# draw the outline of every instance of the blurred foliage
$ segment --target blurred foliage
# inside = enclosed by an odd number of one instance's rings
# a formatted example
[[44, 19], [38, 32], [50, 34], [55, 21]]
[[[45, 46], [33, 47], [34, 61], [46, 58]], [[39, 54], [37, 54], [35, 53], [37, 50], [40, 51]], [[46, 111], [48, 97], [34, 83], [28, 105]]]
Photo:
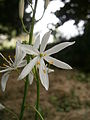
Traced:
[[[84, 34], [80, 36], [78, 36], [74, 38], [70, 39], [70, 41], [76, 41], [75, 45], [67, 49], [66, 49], [58, 54], [55, 55], [57, 58], [68, 63], [73, 66], [76, 66], [85, 68], [86, 70], [89, 69], [90, 71], [90, 0], [62, 0], [65, 4], [65, 6], [55, 12], [55, 15], [59, 18], [61, 22], [60, 23], [56, 25], [56, 28], [60, 26], [65, 22], [71, 19], [75, 20], [75, 24], [77, 25], [81, 19], [85, 21], [85, 27]], [[7, 34], [11, 37], [15, 36], [21, 33], [21, 23], [18, 14], [18, 6], [19, 0], [0, 0], [0, 33]], [[31, 18], [30, 19], [30, 14], [24, 14], [24, 22], [25, 24], [27, 29], [29, 29]], [[25, 0], [25, 8], [26, 8], [28, 4], [28, 0]], [[54, 31], [51, 33], [55, 34], [56, 31]], [[26, 19], [28, 18], [29, 18], [27, 22]], [[66, 40], [64, 39], [63, 39], [64, 41]], [[67, 2], [68, 1], [70, 2]]]
[[[16, 35], [20, 33], [21, 24], [18, 16], [18, 6], [19, 0], [0, 0], [0, 33], [9, 33], [7, 34], [12, 35], [14, 31], [14, 35], [16, 30]], [[57, 27], [64, 23], [66, 21], [70, 19], [74, 19], [76, 24], [82, 19], [82, 20], [86, 20], [89, 21], [90, 17], [90, 0], [70, 0], [70, 2], [65, 2], [68, 0], [62, 0], [65, 4], [65, 6], [59, 10], [55, 12], [56, 16], [60, 19], [61, 23], [55, 26], [57, 26]], [[25, 22], [26, 27], [28, 28], [29, 24], [30, 26], [31, 17], [30, 19], [30, 14], [24, 14], [25, 16], [24, 20]], [[28, 0], [25, 0], [25, 8], [26, 8], [28, 4]], [[26, 20], [28, 17], [28, 21], [26, 22], [25, 18]]]

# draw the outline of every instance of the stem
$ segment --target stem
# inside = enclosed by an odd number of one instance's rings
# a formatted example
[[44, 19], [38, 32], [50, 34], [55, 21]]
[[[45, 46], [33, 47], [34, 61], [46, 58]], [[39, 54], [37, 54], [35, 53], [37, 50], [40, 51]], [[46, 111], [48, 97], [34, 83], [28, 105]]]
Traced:
[[[22, 103], [20, 115], [19, 120], [22, 120], [23, 118], [25, 107], [26, 98], [28, 87], [29, 82], [28, 77], [27, 75], [26, 78], [24, 90], [24, 95]], [[36, 0], [35, 3], [33, 14], [32, 20], [31, 29], [29, 36], [29, 44], [32, 44], [33, 31], [35, 18], [36, 9], [37, 3], [38, 0]], [[29, 63], [30, 59], [29, 55], [28, 57], [27, 55], [27, 63]], [[24, 26], [23, 27], [26, 32], [27, 32]], [[23, 24], [23, 21], [22, 22]]]
[[23, 25], [23, 29], [28, 35], [29, 33], [26, 29], [24, 24], [23, 19], [21, 19], [22, 27]]
[[28, 75], [26, 78], [24, 91], [24, 95], [22, 103], [20, 115], [19, 120], [22, 120], [24, 114], [25, 104], [26, 98], [28, 87], [29, 82], [28, 79]]
[[31, 30], [30, 28], [31, 31], [29, 37], [29, 44], [33, 43], [32, 42], [33, 32], [35, 19], [35, 15], [36, 11], [37, 3], [38, 0], [36, 0], [35, 3], [33, 14], [31, 26]]
[[[39, 111], [39, 101], [40, 91], [39, 82], [39, 78], [36, 67], [35, 65], [35, 74], [37, 82], [37, 97], [36, 106], [36, 110]], [[38, 113], [36, 112], [35, 116], [35, 120], [38, 120]]]
[[5, 110], [14, 115], [17, 120], [19, 120], [19, 119], [16, 113], [15, 113], [10, 109], [7, 107], [5, 107]]

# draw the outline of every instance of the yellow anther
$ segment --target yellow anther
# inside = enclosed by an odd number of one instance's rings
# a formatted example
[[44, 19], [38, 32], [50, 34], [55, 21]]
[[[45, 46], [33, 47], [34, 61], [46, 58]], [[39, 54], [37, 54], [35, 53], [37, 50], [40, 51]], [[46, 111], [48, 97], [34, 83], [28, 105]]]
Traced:
[[16, 57], [14, 54], [14, 59]]
[[45, 69], [43, 70], [44, 74], [46, 74], [46, 70]]
[[38, 60], [37, 65], [40, 65], [40, 61], [39, 62]]
[[10, 58], [10, 54], [8, 57]]
[[53, 64], [53, 61], [49, 61], [50, 64]]
[[6, 68], [7, 65], [3, 63], [3, 67], [4, 65]]

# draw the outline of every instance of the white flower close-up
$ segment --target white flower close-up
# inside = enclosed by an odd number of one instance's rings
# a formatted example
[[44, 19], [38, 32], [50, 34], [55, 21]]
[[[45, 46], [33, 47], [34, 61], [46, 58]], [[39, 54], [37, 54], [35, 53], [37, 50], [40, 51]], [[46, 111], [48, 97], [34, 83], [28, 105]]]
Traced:
[[[30, 61], [24, 68], [21, 73], [18, 79], [20, 80], [27, 76], [36, 64], [37, 65], [38, 65], [40, 79], [42, 84], [46, 89], [47, 91], [49, 87], [48, 73], [48, 70], [45, 64], [44, 60], [48, 62], [48, 63], [53, 65], [59, 68], [66, 69], [72, 69], [72, 67], [65, 63], [56, 59], [56, 58], [51, 57], [50, 55], [54, 54], [69, 46], [74, 44], [76, 42], [67, 42], [61, 43], [47, 50], [45, 50], [48, 40], [50, 36], [50, 32], [47, 32], [43, 37], [41, 42], [41, 46], [40, 43], [40, 36], [38, 36], [36, 40], [34, 45], [32, 46], [33, 45], [20, 44], [20, 46], [26, 53], [27, 54], [34, 55], [35, 57], [31, 60]], [[39, 44], [40, 46], [40, 51], [38, 50], [39, 48]]]
[[25, 60], [23, 60], [25, 56], [26, 55], [24, 51], [23, 52], [19, 45], [20, 44], [22, 43], [19, 41], [17, 41], [16, 46], [16, 51], [14, 63], [10, 56], [9, 57], [10, 60], [7, 60], [0, 52], [0, 56], [9, 64], [7, 66], [5, 63], [3, 67], [0, 67], [2, 70], [0, 70], [0, 73], [4, 73], [1, 79], [1, 85], [2, 91], [5, 91], [7, 81], [11, 72], [12, 71], [17, 69], [18, 68], [24, 67], [27, 63], [27, 61]]

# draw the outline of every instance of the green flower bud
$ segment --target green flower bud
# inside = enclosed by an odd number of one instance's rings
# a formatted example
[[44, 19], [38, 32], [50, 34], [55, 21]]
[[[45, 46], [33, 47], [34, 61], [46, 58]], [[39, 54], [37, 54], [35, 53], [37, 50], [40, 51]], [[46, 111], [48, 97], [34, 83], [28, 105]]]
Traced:
[[19, 15], [20, 19], [22, 19], [24, 15], [24, 0], [20, 0], [19, 3]]

